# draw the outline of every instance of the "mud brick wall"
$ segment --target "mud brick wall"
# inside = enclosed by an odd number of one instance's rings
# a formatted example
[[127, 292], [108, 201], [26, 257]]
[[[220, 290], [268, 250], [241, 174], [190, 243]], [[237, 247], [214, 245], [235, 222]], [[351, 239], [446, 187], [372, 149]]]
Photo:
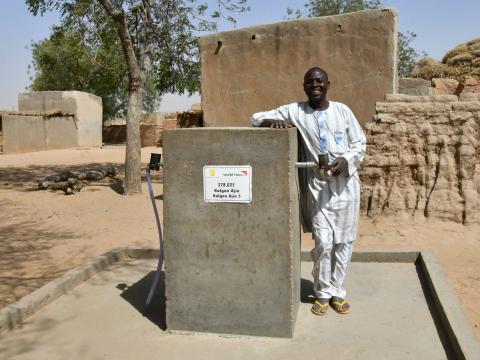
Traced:
[[191, 111], [187, 111], [179, 113], [178, 112], [177, 121], [177, 127], [182, 128], [186, 128], [203, 127], [203, 112], [200, 110], [193, 110]]
[[373, 217], [384, 215], [395, 215], [432, 217], [464, 223], [480, 223], [479, 193], [480, 189], [480, 168], [476, 167], [480, 141], [480, 95], [458, 97], [453, 95], [421, 96], [397, 95], [387, 95], [385, 102], [377, 102], [375, 119], [366, 124], [367, 144], [367, 154], [360, 174], [363, 186], [361, 207], [363, 214]]
[[472, 94], [475, 96], [480, 93], [480, 79], [471, 77], [467, 77], [462, 83], [454, 79], [442, 78], [433, 78], [431, 81], [418, 78], [399, 78], [398, 91], [399, 94], [414, 95], [457, 95], [462, 96]]
[[2, 123], [2, 116], [4, 112], [2, 111], [0, 111], [0, 152], [3, 152], [3, 140]]
[[68, 115], [61, 112], [31, 112], [12, 112], [11, 114], [2, 116], [3, 141], [3, 152], [6, 154], [23, 153], [48, 150], [74, 148], [81, 147], [79, 137], [80, 139], [79, 127], [78, 122], [72, 114]]
[[[165, 113], [157, 113], [147, 114], [141, 122], [140, 127], [141, 147], [156, 146], [162, 146], [162, 135], [164, 129], [186, 128], [199, 127], [203, 127], [203, 114], [201, 110], [192, 110], [192, 111]], [[109, 144], [117, 144], [126, 142], [126, 128], [124, 119], [116, 119], [116, 121], [108, 122], [103, 126], [103, 142]]]
[[[140, 124], [140, 133], [141, 147], [156, 146], [161, 146], [161, 142], [162, 134], [164, 126], [164, 121], [157, 124], [148, 123], [146, 124]], [[126, 142], [126, 124], [121, 125], [115, 124], [113, 125], [103, 126], [103, 142], [106, 144], [121, 144]]]
[[[23, 93], [18, 95], [18, 107], [19, 113], [23, 113], [27, 115], [33, 115], [30, 113], [45, 113], [60, 112], [74, 115], [74, 125], [72, 129], [70, 121], [50, 121], [48, 131], [43, 135], [40, 128], [40, 132], [33, 128], [21, 129], [22, 133], [32, 132], [27, 135], [38, 142], [42, 140], [38, 136], [46, 136], [45, 140], [46, 148], [98, 147], [102, 146], [102, 98], [89, 93], [78, 91], [32, 91], [34, 92]], [[49, 146], [49, 136], [57, 137], [55, 145]], [[17, 145], [17, 151], [30, 151], [27, 141], [24, 146], [21, 150]], [[61, 132], [68, 134], [69, 139], [66, 137], [62, 140]], [[5, 140], [7, 140], [6, 135], [5, 131]], [[7, 150], [6, 143], [4, 148]]]
[[250, 118], [253, 113], [277, 107], [284, 104], [306, 100], [302, 84], [305, 71], [314, 66], [320, 66], [328, 72], [331, 85], [329, 92], [330, 99], [347, 103], [363, 126], [375, 113], [375, 103], [383, 99], [385, 93], [396, 93], [397, 77], [397, 17], [394, 9], [368, 10], [347, 14], [288, 21], [211, 34], [199, 38], [201, 61], [202, 108], [204, 112], [204, 126], [209, 127], [236, 126], [250, 126]]

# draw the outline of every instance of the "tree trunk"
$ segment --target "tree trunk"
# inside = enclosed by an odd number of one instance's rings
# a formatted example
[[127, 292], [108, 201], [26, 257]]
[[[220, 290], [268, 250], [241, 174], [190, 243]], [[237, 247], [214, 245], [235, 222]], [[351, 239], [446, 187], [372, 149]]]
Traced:
[[[117, 31], [123, 50], [128, 71], [129, 85], [129, 95], [126, 128], [127, 133], [125, 167], [124, 195], [131, 195], [141, 193], [141, 155], [140, 132], [140, 120], [143, 104], [143, 100], [145, 84], [139, 65], [136, 58], [134, 48], [130, 36], [127, 22], [125, 14], [122, 8], [116, 8], [110, 0], [99, 0], [99, 1], [116, 24]], [[145, 0], [148, 6], [150, 1]]]
[[138, 62], [134, 49], [133, 43], [129, 33], [127, 20], [124, 12], [122, 8], [116, 8], [113, 4], [111, 0], [98, 0], [116, 24], [117, 31], [123, 50], [128, 71], [129, 85], [129, 96], [126, 126], [127, 138], [125, 166], [125, 171], [124, 194], [129, 195], [141, 193], [141, 150], [140, 127], [140, 120], [143, 108], [143, 101], [147, 79], [151, 69], [151, 26], [150, 9], [152, 4], [152, 0], [142, 0], [144, 15], [143, 21], [141, 27], [141, 35], [144, 41], [140, 46], [139, 57]]
[[126, 126], [126, 136], [127, 134], [126, 145], [125, 171], [124, 194], [127, 195], [137, 194], [142, 192], [141, 185], [141, 154], [140, 131], [140, 120], [142, 111], [143, 97], [143, 90], [141, 86], [136, 89], [131, 89], [129, 92], [129, 96], [127, 117]]

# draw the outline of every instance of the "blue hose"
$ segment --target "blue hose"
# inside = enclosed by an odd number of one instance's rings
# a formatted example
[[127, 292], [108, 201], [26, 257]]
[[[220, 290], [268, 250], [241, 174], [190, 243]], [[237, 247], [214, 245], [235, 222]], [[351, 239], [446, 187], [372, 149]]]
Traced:
[[163, 241], [162, 231], [160, 222], [157, 208], [154, 196], [153, 190], [150, 173], [150, 169], [146, 169], [146, 175], [147, 183], [152, 204], [155, 216], [159, 236], [159, 240], [160, 250], [157, 268], [153, 282], [148, 294], [146, 302], [146, 306], [149, 306], [159, 282], [161, 272], [163, 265], [164, 258]]

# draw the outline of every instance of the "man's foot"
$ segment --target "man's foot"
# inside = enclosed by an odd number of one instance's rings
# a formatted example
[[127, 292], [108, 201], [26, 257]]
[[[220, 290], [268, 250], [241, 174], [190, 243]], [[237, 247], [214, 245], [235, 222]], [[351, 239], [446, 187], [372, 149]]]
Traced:
[[311, 309], [312, 313], [316, 315], [325, 315], [327, 311], [329, 306], [328, 299], [316, 299], [313, 304], [312, 308]]
[[351, 307], [346, 300], [343, 299], [339, 297], [332, 297], [329, 302], [332, 309], [336, 312], [340, 314], [349, 314], [351, 311]]

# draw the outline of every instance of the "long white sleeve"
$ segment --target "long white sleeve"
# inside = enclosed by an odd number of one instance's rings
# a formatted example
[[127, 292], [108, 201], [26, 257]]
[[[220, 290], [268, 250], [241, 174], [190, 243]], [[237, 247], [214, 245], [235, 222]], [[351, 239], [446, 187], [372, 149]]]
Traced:
[[350, 176], [354, 174], [358, 169], [360, 165], [364, 158], [366, 150], [366, 138], [362, 128], [358, 121], [349, 108], [349, 113], [347, 132], [348, 145], [348, 149], [343, 156], [348, 162], [348, 170]]
[[278, 108], [262, 112], [258, 112], [253, 114], [251, 118], [252, 125], [256, 127], [260, 126], [266, 120], [272, 120], [283, 121], [291, 123], [289, 113], [288, 105], [283, 105]]

